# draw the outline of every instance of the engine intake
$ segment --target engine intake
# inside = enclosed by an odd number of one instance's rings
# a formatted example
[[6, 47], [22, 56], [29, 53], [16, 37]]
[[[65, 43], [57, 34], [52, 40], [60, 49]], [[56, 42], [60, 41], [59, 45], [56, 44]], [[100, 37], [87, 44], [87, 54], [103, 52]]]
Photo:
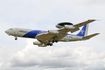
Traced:
[[42, 43], [38, 41], [33, 42], [34, 45], [41, 45]]
[[42, 45], [37, 45], [40, 47], [48, 47], [44, 44], [40, 44]]

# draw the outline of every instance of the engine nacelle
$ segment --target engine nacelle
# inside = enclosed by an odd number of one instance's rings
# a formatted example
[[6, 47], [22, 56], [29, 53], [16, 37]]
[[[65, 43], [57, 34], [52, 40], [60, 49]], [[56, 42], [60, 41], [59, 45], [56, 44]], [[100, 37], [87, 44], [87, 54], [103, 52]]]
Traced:
[[34, 45], [41, 45], [42, 43], [38, 41], [33, 42]]
[[44, 44], [40, 44], [42, 45], [37, 45], [40, 47], [48, 47]]
[[57, 30], [48, 30], [49, 33], [54, 34], [59, 34], [59, 31]]
[[73, 29], [76, 28], [72, 25], [65, 25], [64, 28], [67, 29]]

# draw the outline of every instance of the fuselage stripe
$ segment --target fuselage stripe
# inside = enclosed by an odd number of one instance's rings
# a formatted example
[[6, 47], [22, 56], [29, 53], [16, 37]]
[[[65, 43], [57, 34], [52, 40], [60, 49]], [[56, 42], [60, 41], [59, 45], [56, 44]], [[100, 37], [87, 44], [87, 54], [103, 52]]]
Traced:
[[48, 32], [47, 31], [35, 30], [34, 30], [32, 31], [31, 31], [25, 34], [23, 37], [32, 38], [34, 38], [39, 34]]

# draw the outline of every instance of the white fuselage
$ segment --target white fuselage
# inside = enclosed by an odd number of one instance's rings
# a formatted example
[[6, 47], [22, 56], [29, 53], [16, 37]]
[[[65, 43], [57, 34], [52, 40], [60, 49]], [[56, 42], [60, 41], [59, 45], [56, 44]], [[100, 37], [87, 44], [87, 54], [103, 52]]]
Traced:
[[68, 35], [66, 36], [60, 40], [64, 42], [74, 41], [78, 41], [84, 39], [81, 37], [72, 35]]
[[[8, 35], [9, 35], [17, 37], [21, 37], [32, 38], [37, 38], [35, 37], [39, 34], [47, 33], [48, 31], [34, 30], [30, 29], [18, 28], [11, 28], [5, 31]], [[75, 35], [67, 34], [65, 37], [57, 41], [67, 42], [72, 41], [76, 41], [84, 39], [82, 38], [84, 37], [80, 37]]]

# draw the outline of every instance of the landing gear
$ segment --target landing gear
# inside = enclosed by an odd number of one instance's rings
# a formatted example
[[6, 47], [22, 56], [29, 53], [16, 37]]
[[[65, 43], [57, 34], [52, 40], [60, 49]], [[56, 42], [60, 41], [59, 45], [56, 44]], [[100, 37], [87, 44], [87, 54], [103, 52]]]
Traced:
[[57, 44], [58, 40], [54, 40], [52, 41], [53, 43], [56, 42]]
[[56, 42], [57, 43], [58, 42], [57, 37], [58, 36], [54, 36], [53, 39], [52, 43], [53, 41], [53, 43]]
[[50, 42], [46, 45], [51, 46], [54, 44], [51, 42]]
[[15, 37], [15, 40], [17, 40], [17, 37]]
[[52, 46], [54, 44], [48, 43], [47, 46]]
[[57, 44], [58, 40], [51, 40], [53, 41], [49, 41], [47, 45], [48, 46], [52, 46], [55, 41]]
[[51, 47], [53, 44], [50, 44]]
[[59, 40], [55, 40], [56, 44], [58, 41]]

